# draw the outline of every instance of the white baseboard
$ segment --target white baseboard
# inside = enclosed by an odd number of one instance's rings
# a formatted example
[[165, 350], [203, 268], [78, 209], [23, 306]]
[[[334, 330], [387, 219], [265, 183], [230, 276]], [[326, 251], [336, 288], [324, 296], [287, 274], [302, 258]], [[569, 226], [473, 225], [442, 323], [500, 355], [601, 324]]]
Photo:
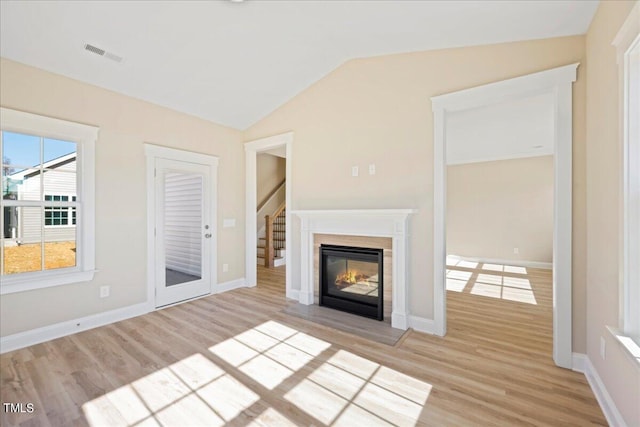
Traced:
[[288, 289], [286, 292], [286, 298], [291, 299], [298, 301], [299, 301], [299, 293], [300, 291], [296, 289]]
[[627, 426], [623, 418], [606, 388], [589, 358], [585, 356], [584, 361], [584, 373], [609, 425], [613, 427], [625, 427]]
[[587, 358], [586, 354], [578, 353], [573, 352], [575, 353], [572, 353], [572, 370], [576, 372], [585, 373]]
[[214, 286], [213, 294], [224, 292], [244, 287], [247, 287], [245, 281], [245, 277], [221, 283]]
[[109, 311], [67, 321], [6, 336], [0, 338], [0, 353], [4, 353], [47, 341], [116, 322], [148, 313], [150, 311], [148, 303], [145, 302]]
[[299, 291], [298, 292], [298, 299], [301, 304], [305, 305], [309, 305], [314, 304], [314, 296], [313, 292]]
[[434, 334], [435, 328], [435, 322], [433, 319], [429, 319], [411, 315], [407, 317], [409, 317], [409, 327], [413, 328], [416, 331], [430, 334]]
[[553, 264], [549, 262], [544, 262], [521, 260], [496, 259], [484, 258], [479, 258], [462, 256], [454, 255], [447, 255], [448, 258], [452, 258], [465, 261], [483, 263], [505, 265], [517, 266], [550, 270], [553, 269]]

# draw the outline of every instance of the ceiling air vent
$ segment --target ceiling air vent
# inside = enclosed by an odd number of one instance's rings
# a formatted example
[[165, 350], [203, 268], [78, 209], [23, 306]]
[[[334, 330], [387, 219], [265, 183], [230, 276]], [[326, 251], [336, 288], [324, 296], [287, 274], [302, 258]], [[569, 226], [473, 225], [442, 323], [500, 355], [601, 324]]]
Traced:
[[119, 56], [92, 45], [90, 44], [85, 44], [84, 46], [85, 50], [104, 57], [114, 61], [117, 62], [122, 62], [123, 58]]

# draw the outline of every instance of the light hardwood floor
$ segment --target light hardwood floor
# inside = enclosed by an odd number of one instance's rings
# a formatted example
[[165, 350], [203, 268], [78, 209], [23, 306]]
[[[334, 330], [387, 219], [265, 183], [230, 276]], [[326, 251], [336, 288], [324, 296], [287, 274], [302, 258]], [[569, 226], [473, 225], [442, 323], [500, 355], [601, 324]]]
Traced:
[[[505, 280], [477, 268], [451, 267], [465, 283], [451, 282], [461, 292], [451, 291], [448, 298], [449, 332], [445, 339], [410, 331], [394, 348], [285, 314], [281, 310], [290, 303], [284, 297], [284, 269], [260, 270], [258, 287], [215, 295], [117, 323], [1, 355], [1, 402], [33, 402], [36, 410], [30, 414], [1, 414], [1, 426], [149, 425], [206, 426], [344, 425], [348, 427], [382, 425], [501, 425], [602, 425], [606, 422], [583, 375], [555, 367], [550, 356], [551, 348], [548, 273], [537, 270], [509, 281], [523, 288], [529, 279], [537, 304], [475, 295], [481, 293], [497, 295], [496, 290], [476, 283]], [[503, 292], [499, 295], [528, 299], [517, 292]]]

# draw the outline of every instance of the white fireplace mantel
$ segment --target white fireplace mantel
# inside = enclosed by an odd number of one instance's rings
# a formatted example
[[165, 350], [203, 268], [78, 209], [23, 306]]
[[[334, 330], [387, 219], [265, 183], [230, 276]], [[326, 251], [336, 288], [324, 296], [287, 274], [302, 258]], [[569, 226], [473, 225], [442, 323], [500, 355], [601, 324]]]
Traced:
[[408, 273], [409, 247], [408, 218], [410, 214], [416, 213], [417, 209], [360, 209], [356, 210], [295, 210], [290, 212], [301, 219], [301, 288], [299, 294], [299, 302], [306, 305], [314, 304], [314, 234], [328, 234], [375, 237], [388, 237], [392, 239], [392, 310], [391, 321], [392, 327], [404, 330], [408, 329]]

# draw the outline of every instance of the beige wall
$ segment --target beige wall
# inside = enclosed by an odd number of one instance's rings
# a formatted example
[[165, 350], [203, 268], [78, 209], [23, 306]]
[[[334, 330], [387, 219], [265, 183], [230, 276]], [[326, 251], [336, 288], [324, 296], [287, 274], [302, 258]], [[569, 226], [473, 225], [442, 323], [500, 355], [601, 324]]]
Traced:
[[[620, 116], [618, 86], [618, 69], [615, 49], [611, 43], [635, 2], [602, 1], [586, 36], [587, 62], [587, 225], [588, 240], [587, 255], [587, 353], [628, 426], [640, 426], [640, 371], [623, 352], [621, 347], [606, 330], [606, 326], [619, 326], [619, 258], [621, 183], [622, 157], [619, 130]], [[600, 336], [606, 340], [606, 361], [599, 356]]]
[[286, 171], [286, 160], [280, 157], [264, 153], [258, 153], [256, 157], [257, 196], [256, 198], [258, 207], [262, 205], [271, 194], [274, 189], [285, 179]]
[[[553, 156], [537, 157], [447, 166], [447, 254], [478, 258], [517, 261], [552, 262], [553, 248]], [[519, 254], [514, 254], [514, 248], [519, 248]]]
[[[0, 300], [0, 332], [3, 336], [146, 301], [146, 192], [145, 159], [143, 143], [147, 142], [219, 156], [218, 217], [218, 277], [220, 282], [244, 277], [244, 156], [240, 132], [170, 110], [7, 60], [0, 61], [0, 106], [97, 126], [101, 129], [96, 146], [96, 274], [92, 282], [67, 285], [2, 296]], [[100, 285], [111, 285], [111, 297], [99, 299]], [[221, 228], [223, 218], [236, 218], [236, 228]], [[229, 273], [222, 273], [221, 263], [229, 263]]]
[[[433, 123], [430, 97], [572, 63], [584, 61], [584, 36], [383, 56], [349, 61], [246, 131], [243, 136], [246, 141], [294, 130], [292, 192], [294, 209], [353, 208], [415, 208], [420, 211], [411, 218], [410, 310], [413, 315], [433, 319], [432, 243], [433, 205]], [[574, 182], [574, 243], [584, 243], [584, 117], [585, 79], [580, 68], [574, 88]], [[583, 254], [578, 251], [574, 255], [574, 351], [584, 352], [586, 347], [584, 332], [585, 291]], [[294, 239], [292, 274], [294, 287], [299, 281], [299, 223], [296, 219], [293, 225]], [[352, 165], [360, 165], [361, 175], [356, 178], [350, 176]], [[376, 164], [377, 174], [370, 176], [366, 170], [371, 162]]]

